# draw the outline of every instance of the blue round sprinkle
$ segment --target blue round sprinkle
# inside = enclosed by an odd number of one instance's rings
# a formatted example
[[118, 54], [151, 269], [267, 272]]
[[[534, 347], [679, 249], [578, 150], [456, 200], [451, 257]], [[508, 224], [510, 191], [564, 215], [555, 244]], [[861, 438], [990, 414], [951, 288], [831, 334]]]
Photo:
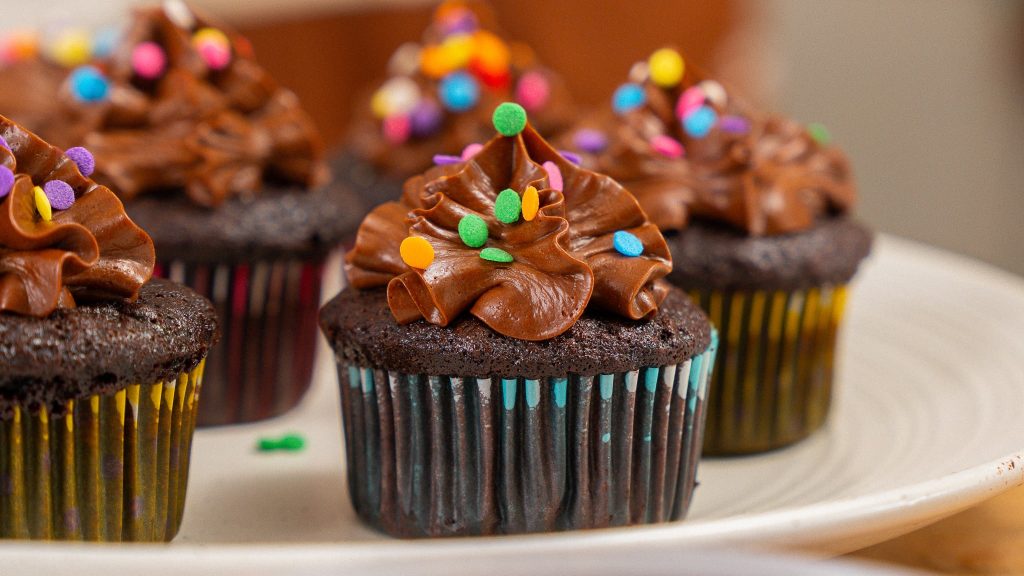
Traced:
[[683, 126], [688, 135], [694, 138], [703, 138], [711, 131], [717, 120], [717, 115], [713, 109], [707, 106], [701, 106], [688, 115], [683, 122]]
[[455, 72], [443, 78], [439, 87], [441, 100], [448, 109], [457, 112], [461, 112], [471, 109], [478, 101], [480, 93], [479, 84], [473, 76], [465, 72]]
[[109, 82], [99, 70], [92, 66], [81, 66], [73, 71], [69, 78], [70, 85], [73, 95], [82, 102], [98, 102], [105, 99], [109, 91]]
[[619, 114], [623, 114], [631, 110], [641, 106], [646, 102], [646, 96], [641, 85], [633, 83], [626, 83], [617, 88], [613, 95], [612, 103], [614, 111]]
[[613, 233], [613, 247], [621, 254], [628, 257], [636, 257], [642, 255], [644, 251], [644, 246], [638, 237], [627, 231], [620, 230]]

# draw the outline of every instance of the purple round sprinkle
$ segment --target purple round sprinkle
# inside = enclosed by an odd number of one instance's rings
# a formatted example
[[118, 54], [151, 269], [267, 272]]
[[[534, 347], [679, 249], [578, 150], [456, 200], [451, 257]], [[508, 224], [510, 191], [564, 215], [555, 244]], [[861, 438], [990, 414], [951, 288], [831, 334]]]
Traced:
[[439, 154], [433, 156], [433, 161], [435, 165], [446, 165], [457, 164], [463, 162], [462, 158], [460, 156], [444, 155]]
[[74, 191], [70, 185], [65, 182], [58, 180], [52, 180], [47, 182], [43, 185], [43, 189], [53, 209], [60, 210], [67, 210], [75, 203], [75, 196]]
[[567, 150], [563, 150], [558, 152], [568, 161], [576, 165], [580, 165], [582, 161], [581, 157], [577, 154]]
[[423, 99], [412, 111], [410, 117], [411, 131], [414, 136], [421, 137], [429, 136], [437, 131], [441, 124], [442, 120], [442, 111], [439, 105], [435, 102], [428, 99]]
[[1, 136], [0, 137], [0, 146], [10, 151], [10, 147], [6, 140]]
[[607, 137], [600, 131], [592, 129], [581, 129], [576, 132], [574, 136], [574, 142], [577, 148], [585, 152], [594, 153], [600, 153], [607, 145]]
[[10, 192], [13, 186], [15, 179], [14, 173], [8, 168], [4, 166], [0, 166], [0, 198], [6, 197]]
[[745, 118], [738, 116], [725, 116], [720, 119], [719, 123], [719, 127], [723, 132], [737, 134], [747, 133], [749, 130], [749, 123]]
[[88, 177], [94, 172], [95, 166], [95, 160], [92, 154], [86, 149], [82, 147], [74, 147], [65, 151], [65, 155], [73, 161], [77, 165], [79, 170], [82, 175]]

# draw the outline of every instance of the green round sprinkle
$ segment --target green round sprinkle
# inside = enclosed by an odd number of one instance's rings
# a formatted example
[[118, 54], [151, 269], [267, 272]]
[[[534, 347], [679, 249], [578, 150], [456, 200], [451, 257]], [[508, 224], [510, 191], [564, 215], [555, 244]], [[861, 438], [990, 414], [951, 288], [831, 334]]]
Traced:
[[518, 194], [513, 190], [507, 188], [498, 194], [495, 204], [495, 217], [500, 221], [507, 224], [512, 224], [519, 220], [521, 211], [521, 200]]
[[822, 123], [811, 123], [807, 125], [807, 131], [817, 143], [823, 146], [827, 146], [831, 143], [832, 137], [828, 129]]
[[468, 247], [478, 248], [482, 246], [486, 243], [488, 236], [488, 231], [486, 222], [481, 218], [474, 214], [468, 214], [461, 218], [458, 225], [458, 231], [461, 239]]
[[514, 136], [518, 134], [525, 128], [527, 121], [527, 115], [525, 110], [521, 105], [509, 102], [505, 102], [498, 106], [493, 113], [492, 119], [495, 129], [504, 136]]
[[292, 451], [290, 452], [301, 451], [305, 446], [305, 441], [302, 436], [295, 434], [288, 434], [280, 438], [260, 438], [257, 445], [258, 450], [263, 452], [276, 451]]
[[498, 248], [488, 247], [481, 250], [480, 255], [481, 258], [488, 261], [502, 263], [510, 263], [514, 261], [513, 256], [507, 252]]

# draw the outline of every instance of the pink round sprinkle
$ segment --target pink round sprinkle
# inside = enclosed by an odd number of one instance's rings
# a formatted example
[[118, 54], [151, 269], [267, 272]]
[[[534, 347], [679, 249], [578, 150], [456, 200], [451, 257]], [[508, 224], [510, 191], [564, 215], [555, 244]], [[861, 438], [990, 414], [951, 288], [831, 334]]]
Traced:
[[458, 156], [448, 155], [443, 155], [439, 154], [433, 156], [433, 161], [435, 165], [447, 165], [458, 164], [463, 162], [463, 158]]
[[545, 161], [542, 166], [547, 173], [550, 187], [558, 191], [563, 191], [564, 185], [561, 172], [558, 166], [553, 161]]
[[0, 198], [6, 197], [10, 192], [13, 186], [15, 179], [14, 173], [8, 168], [4, 166], [0, 166]]
[[225, 68], [230, 64], [231, 56], [230, 46], [211, 40], [199, 42], [196, 47], [200, 55], [208, 67], [214, 70], [221, 70]]
[[82, 175], [88, 177], [94, 172], [95, 166], [95, 160], [92, 154], [84, 147], [73, 147], [65, 151], [65, 155], [75, 163]]
[[705, 98], [704, 92], [697, 86], [692, 86], [682, 93], [677, 103], [676, 110], [676, 116], [680, 119], [684, 119], [688, 116], [695, 110], [704, 104]]
[[136, 75], [142, 78], [149, 79], [155, 79], [160, 77], [164, 73], [167, 63], [166, 55], [161, 47], [154, 42], [149, 41], [141, 43], [134, 47], [131, 56], [132, 67]]
[[464, 148], [461, 154], [461, 159], [465, 161], [470, 159], [478, 153], [483, 149], [483, 145], [479, 143], [472, 143]]
[[47, 182], [43, 185], [43, 189], [53, 209], [60, 210], [67, 210], [75, 203], [75, 196], [74, 191], [70, 185], [65, 182], [58, 180], [52, 180]]
[[528, 111], [536, 111], [542, 109], [547, 103], [550, 97], [550, 85], [546, 77], [539, 72], [533, 71], [525, 74], [520, 78], [516, 86], [515, 97], [516, 102], [523, 106]]
[[411, 134], [411, 123], [408, 116], [390, 116], [385, 118], [382, 125], [384, 137], [392, 144], [401, 144], [408, 140]]
[[674, 159], [682, 157], [684, 153], [684, 149], [682, 144], [676, 140], [666, 135], [658, 135], [651, 139], [651, 145], [654, 150], [663, 156]]

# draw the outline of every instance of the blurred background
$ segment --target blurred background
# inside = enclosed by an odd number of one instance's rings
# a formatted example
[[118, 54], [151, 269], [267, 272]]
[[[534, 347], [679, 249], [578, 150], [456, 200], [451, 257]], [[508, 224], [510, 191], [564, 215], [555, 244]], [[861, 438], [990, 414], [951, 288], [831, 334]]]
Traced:
[[[544, 62], [563, 73], [581, 104], [601, 104], [624, 78], [630, 64], [665, 43], [680, 46], [689, 60], [746, 92], [749, 99], [805, 122], [822, 122], [852, 157], [860, 185], [862, 217], [879, 230], [924, 241], [989, 261], [1024, 275], [1024, 225], [1024, 96], [1024, 2], [1009, 0], [736, 0], [593, 2], [586, 0], [493, 0], [493, 8], [507, 38], [529, 43]], [[382, 75], [390, 52], [404, 41], [419, 39], [434, 3], [416, 0], [195, 0], [194, 4], [240, 28], [252, 40], [263, 65], [299, 94], [330, 142], [340, 143], [351, 114], [354, 94]], [[48, 0], [42, 12], [38, 3], [4, 0], [5, 27], [45, 26], [61, 19], [83, 23], [116, 21], [131, 0], [107, 0], [83, 13], [78, 1]]]

